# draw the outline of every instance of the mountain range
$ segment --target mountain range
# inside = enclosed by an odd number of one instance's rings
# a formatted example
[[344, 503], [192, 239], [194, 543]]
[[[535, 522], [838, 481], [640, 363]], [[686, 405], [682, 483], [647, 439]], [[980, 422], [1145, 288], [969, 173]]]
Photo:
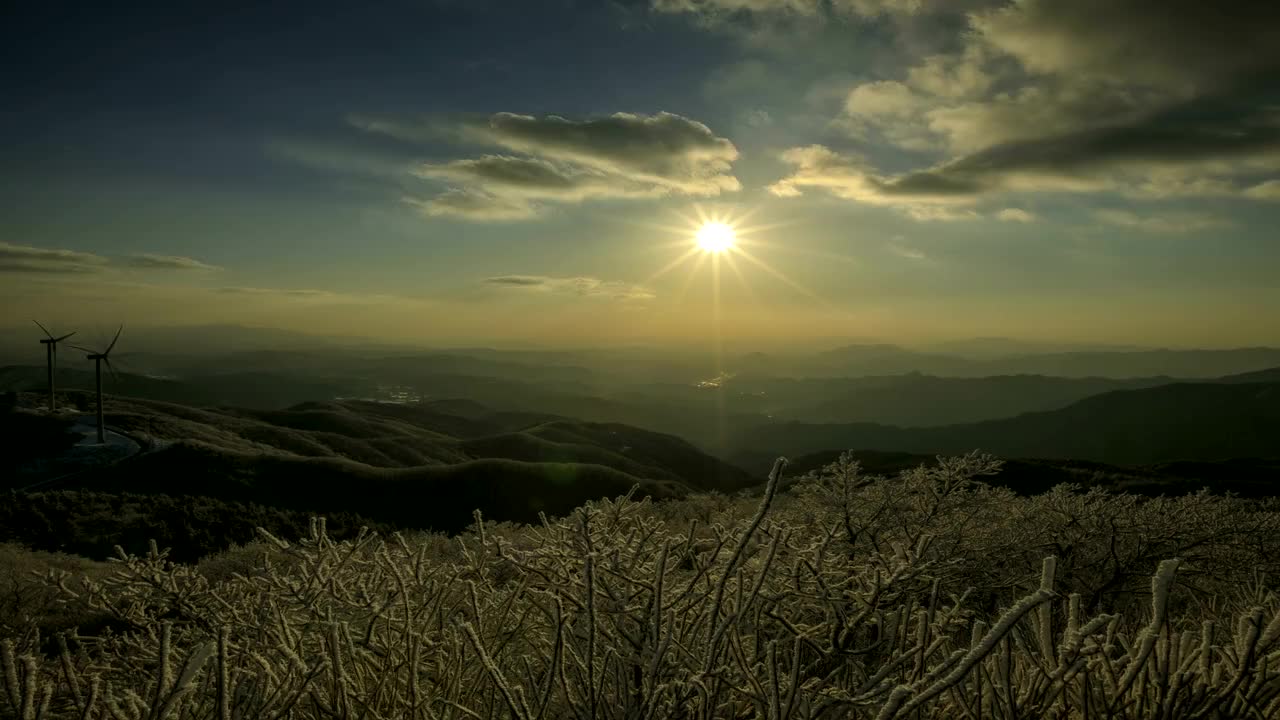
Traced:
[[731, 438], [731, 459], [745, 467], [759, 467], [762, 460], [777, 454], [800, 455], [832, 449], [859, 449], [949, 455], [979, 449], [1001, 456], [1074, 459], [1123, 464], [1280, 457], [1280, 382], [1230, 382], [1204, 383], [1180, 382], [1139, 389], [1111, 391], [1088, 397], [1056, 410], [1025, 413], [1005, 419], [922, 428], [908, 428], [876, 423], [813, 423], [788, 421], [756, 426]]

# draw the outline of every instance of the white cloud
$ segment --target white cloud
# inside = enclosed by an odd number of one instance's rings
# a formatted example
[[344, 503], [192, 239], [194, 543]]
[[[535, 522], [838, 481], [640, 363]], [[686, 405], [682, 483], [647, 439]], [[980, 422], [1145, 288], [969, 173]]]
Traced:
[[1038, 219], [1036, 215], [1027, 211], [1016, 208], [1006, 208], [997, 212], [995, 216], [998, 220], [1005, 222], [1030, 223], [1034, 222]]
[[887, 245], [888, 250], [898, 256], [915, 261], [923, 261], [928, 259], [927, 253], [915, 247], [906, 244], [905, 239], [900, 236], [894, 236]]

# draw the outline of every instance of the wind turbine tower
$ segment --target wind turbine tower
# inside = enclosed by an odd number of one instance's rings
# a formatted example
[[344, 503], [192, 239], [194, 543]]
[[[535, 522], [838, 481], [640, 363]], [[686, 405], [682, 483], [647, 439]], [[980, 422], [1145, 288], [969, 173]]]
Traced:
[[103, 352], [95, 352], [87, 348], [72, 346], [87, 353], [87, 359], [95, 361], [95, 378], [97, 405], [97, 439], [99, 444], [105, 444], [105, 434], [102, 387], [102, 364], [106, 364], [110, 372], [115, 373], [110, 364], [109, 355], [116, 344], [123, 330], [123, 325], [121, 325], [111, 342]]
[[55, 391], [55, 372], [57, 353], [57, 343], [75, 335], [74, 331], [60, 337], [55, 337], [47, 328], [37, 321], [33, 320], [47, 336], [39, 341], [46, 346], [49, 403], [49, 412], [53, 414], [56, 410]]

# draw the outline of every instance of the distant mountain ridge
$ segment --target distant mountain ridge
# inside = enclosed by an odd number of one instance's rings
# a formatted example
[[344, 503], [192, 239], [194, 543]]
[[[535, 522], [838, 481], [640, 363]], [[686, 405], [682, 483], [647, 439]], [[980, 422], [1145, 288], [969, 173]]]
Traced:
[[733, 437], [731, 458], [747, 467], [746, 455], [777, 454], [799, 455], [843, 449], [949, 454], [978, 449], [1007, 457], [1068, 458], [1119, 464], [1143, 464], [1182, 461], [1280, 457], [1280, 383], [1182, 382], [1140, 389], [1111, 391], [1086, 398], [1059, 410], [1025, 413], [1011, 418], [928, 428], [905, 428], [873, 423], [832, 424], [784, 422], [758, 426]]
[[1048, 352], [978, 357], [931, 351], [919, 351], [888, 344], [851, 345], [806, 356], [783, 357], [758, 353], [738, 359], [741, 371], [755, 374], [798, 377], [849, 377], [899, 374], [912, 372], [948, 377], [982, 377], [1002, 375], [1042, 375], [1071, 378], [1089, 377], [1129, 378], [1163, 376], [1189, 378], [1211, 378], [1280, 366], [1280, 348], [1260, 347], [1217, 350], [1174, 350], [1168, 349]]

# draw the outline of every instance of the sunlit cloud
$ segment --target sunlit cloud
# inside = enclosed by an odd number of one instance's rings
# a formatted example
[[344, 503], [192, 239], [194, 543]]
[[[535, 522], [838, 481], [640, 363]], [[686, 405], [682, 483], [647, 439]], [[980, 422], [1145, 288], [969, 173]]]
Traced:
[[1006, 208], [999, 211], [995, 214], [996, 219], [1004, 222], [1025, 223], [1031, 223], [1038, 220], [1036, 215], [1023, 209], [1013, 208]]
[[1280, 180], [1270, 180], [1253, 186], [1246, 189], [1244, 193], [1249, 198], [1261, 200], [1280, 201]]
[[890, 252], [900, 257], [915, 261], [923, 261], [928, 259], [927, 254], [923, 251], [907, 244], [904, 238], [900, 237], [895, 237], [890, 240], [887, 246]]
[[[455, 141], [500, 148], [507, 153], [416, 164], [409, 172], [421, 180], [448, 184], [440, 195], [408, 200], [429, 216], [444, 216], [477, 221], [508, 221], [535, 218], [555, 204], [574, 204], [593, 199], [633, 199], [678, 196], [708, 197], [741, 190], [741, 184], [731, 171], [739, 150], [726, 138], [715, 135], [707, 125], [666, 111], [650, 115], [623, 113], [577, 120], [549, 114], [541, 117], [503, 112], [484, 118], [463, 121], [452, 130]], [[400, 139], [414, 139], [413, 120], [360, 118], [356, 126], [368, 132], [390, 134]]]
[[539, 208], [526, 200], [487, 193], [482, 190], [453, 188], [436, 196], [426, 199], [408, 197], [402, 198], [403, 202], [429, 217], [441, 217], [484, 222], [506, 222], [531, 219], [539, 216]]
[[697, 196], [713, 196], [739, 190], [742, 186], [731, 173], [731, 165], [738, 157], [738, 149], [726, 138], [716, 136], [709, 127], [697, 121], [667, 112], [645, 115], [619, 112], [607, 117], [573, 120], [553, 115], [538, 117], [508, 113], [497, 113], [485, 123], [474, 123], [467, 128], [476, 139], [541, 158], [573, 164], [618, 176], [632, 182], [648, 183], [682, 194]]

